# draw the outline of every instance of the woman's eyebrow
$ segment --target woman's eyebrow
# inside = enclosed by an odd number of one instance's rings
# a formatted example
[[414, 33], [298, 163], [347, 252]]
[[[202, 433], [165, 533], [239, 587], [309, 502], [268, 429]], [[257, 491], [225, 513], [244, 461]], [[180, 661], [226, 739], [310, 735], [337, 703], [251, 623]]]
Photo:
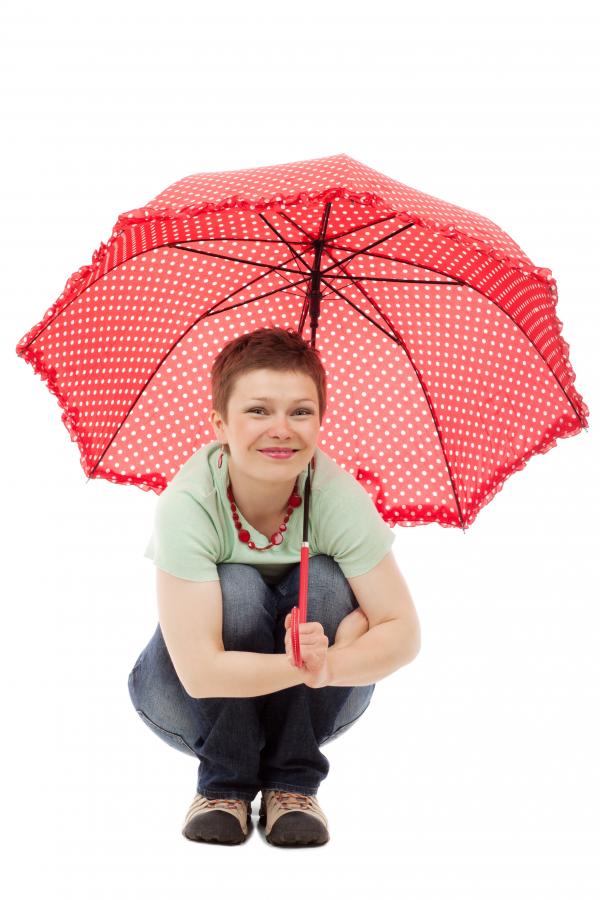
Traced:
[[[253, 398], [249, 398], [248, 402], [260, 400], [259, 401], [271, 402], [272, 398], [264, 397], [255, 397]], [[307, 402], [315, 402], [310, 398], [301, 398], [290, 402], [293, 403]]]

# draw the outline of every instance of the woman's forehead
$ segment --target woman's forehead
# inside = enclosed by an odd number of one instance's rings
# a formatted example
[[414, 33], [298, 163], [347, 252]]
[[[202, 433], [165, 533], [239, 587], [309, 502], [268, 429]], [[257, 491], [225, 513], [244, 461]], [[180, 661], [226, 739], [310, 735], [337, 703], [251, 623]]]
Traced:
[[254, 399], [267, 399], [288, 398], [292, 400], [309, 399], [315, 396], [317, 392], [313, 380], [306, 373], [290, 372], [262, 369], [245, 373], [236, 381], [235, 394]]

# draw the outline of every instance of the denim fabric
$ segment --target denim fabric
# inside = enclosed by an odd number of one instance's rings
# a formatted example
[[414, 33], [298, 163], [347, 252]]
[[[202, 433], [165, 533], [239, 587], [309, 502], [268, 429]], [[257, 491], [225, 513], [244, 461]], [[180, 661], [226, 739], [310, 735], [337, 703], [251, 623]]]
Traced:
[[[153, 637], [139, 656], [128, 678], [130, 698], [142, 721], [165, 743], [200, 760], [196, 790], [210, 798], [237, 798], [252, 800], [261, 789], [272, 788], [314, 795], [329, 771], [329, 761], [318, 748], [341, 735], [361, 716], [369, 704], [375, 685], [312, 689], [303, 684], [253, 698], [191, 698], [177, 677], [158, 623]], [[218, 564], [223, 604], [223, 643], [226, 650], [272, 653], [285, 653], [285, 616], [298, 602], [300, 564], [295, 565], [277, 585], [268, 585], [255, 567], [237, 563]], [[310, 558], [306, 621], [320, 621], [332, 646], [339, 621], [359, 605], [336, 560], [325, 554]]]

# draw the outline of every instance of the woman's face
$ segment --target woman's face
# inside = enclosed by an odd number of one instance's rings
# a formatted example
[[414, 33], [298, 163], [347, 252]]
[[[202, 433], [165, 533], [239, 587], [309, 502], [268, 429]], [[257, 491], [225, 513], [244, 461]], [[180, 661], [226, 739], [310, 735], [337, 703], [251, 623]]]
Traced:
[[[227, 445], [236, 470], [259, 480], [274, 482], [289, 482], [307, 467], [315, 451], [320, 430], [318, 396], [315, 382], [307, 374], [260, 369], [251, 371], [238, 378], [229, 401], [227, 426], [217, 412], [213, 410], [211, 417], [217, 439]], [[262, 453], [261, 448], [288, 447], [297, 451], [288, 459], [274, 459]]]

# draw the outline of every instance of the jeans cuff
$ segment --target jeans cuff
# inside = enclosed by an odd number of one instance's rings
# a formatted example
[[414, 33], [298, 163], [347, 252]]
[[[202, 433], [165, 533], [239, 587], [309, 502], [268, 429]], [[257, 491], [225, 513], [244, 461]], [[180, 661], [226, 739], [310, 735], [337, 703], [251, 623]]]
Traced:
[[198, 786], [197, 787], [197, 792], [209, 799], [240, 799], [252, 802], [256, 795], [256, 791], [254, 794], [238, 791], [227, 791], [211, 790], [209, 789], [205, 790]]
[[280, 790], [290, 792], [298, 793], [310, 796], [316, 796], [319, 787], [312, 787], [293, 785], [276, 782], [278, 783], [261, 784], [261, 791], [272, 790]]

